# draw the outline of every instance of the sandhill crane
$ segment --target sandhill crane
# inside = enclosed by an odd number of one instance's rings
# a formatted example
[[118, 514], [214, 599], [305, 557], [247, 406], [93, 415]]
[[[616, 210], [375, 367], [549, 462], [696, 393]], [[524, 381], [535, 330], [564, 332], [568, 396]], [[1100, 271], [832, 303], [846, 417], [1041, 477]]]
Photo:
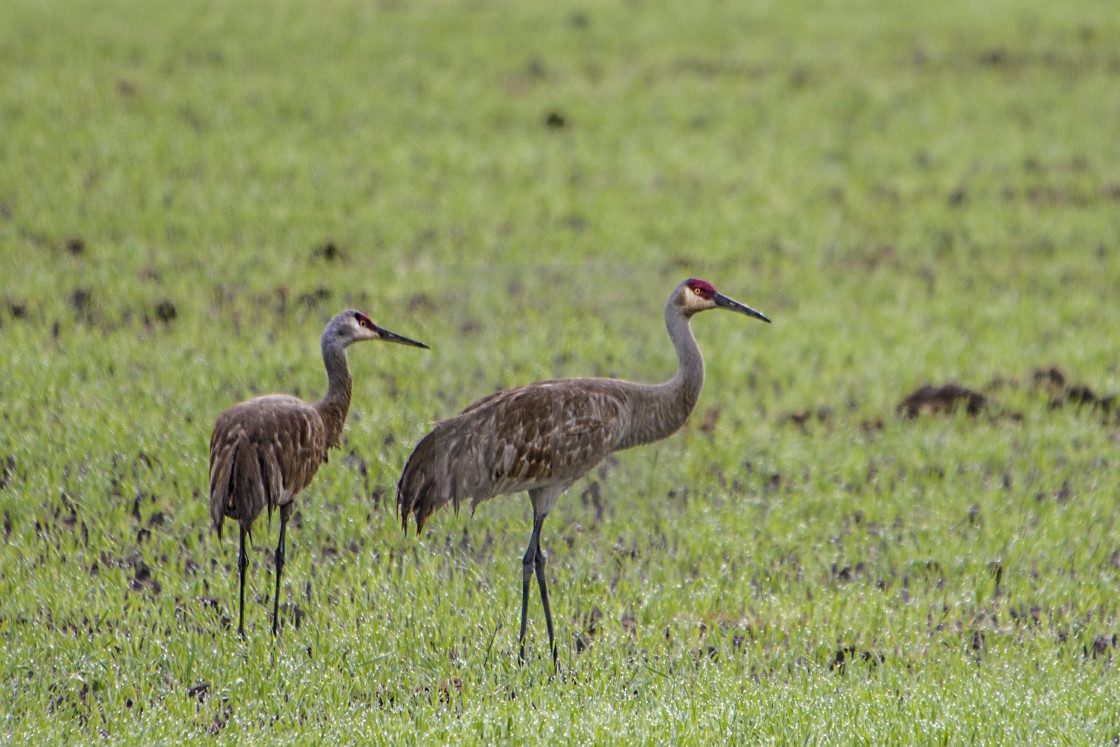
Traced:
[[664, 439], [681, 428], [697, 402], [704, 380], [703, 358], [690, 329], [690, 318], [697, 312], [715, 308], [729, 309], [769, 323], [766, 316], [717, 292], [709, 282], [690, 278], [673, 289], [665, 308], [665, 323], [678, 357], [678, 371], [672, 379], [660, 385], [645, 385], [617, 379], [585, 378], [550, 380], [499, 391], [470, 405], [457, 416], [440, 422], [416, 446], [398, 483], [397, 499], [402, 525], [407, 531], [409, 515], [414, 515], [418, 535], [430, 514], [450, 502], [457, 508], [463, 499], [472, 498], [472, 512], [479, 503], [502, 494], [527, 491], [533, 508], [533, 529], [522, 563], [522, 593], [519, 660], [524, 661], [524, 642], [530, 581], [535, 571], [545, 616], [554, 668], [558, 657], [544, 571], [546, 557], [540, 547], [541, 526], [561, 494], [612, 452]]
[[270, 518], [274, 508], [280, 511], [279, 539], [275, 555], [276, 577], [272, 632], [277, 633], [281, 576], [284, 562], [286, 525], [298, 494], [310, 484], [320, 465], [328, 460], [328, 449], [338, 447], [351, 399], [352, 383], [345, 348], [358, 341], [379, 340], [424, 348], [428, 346], [376, 326], [367, 315], [348, 309], [330, 320], [321, 337], [321, 350], [328, 377], [328, 392], [314, 405], [289, 395], [277, 394], [258, 397], [230, 407], [217, 418], [210, 442], [210, 514], [220, 540], [224, 518], [234, 519], [241, 525], [238, 564], [240, 584], [239, 634], [244, 637], [245, 572], [247, 568], [246, 536], [251, 540], [252, 523], [266, 507]]

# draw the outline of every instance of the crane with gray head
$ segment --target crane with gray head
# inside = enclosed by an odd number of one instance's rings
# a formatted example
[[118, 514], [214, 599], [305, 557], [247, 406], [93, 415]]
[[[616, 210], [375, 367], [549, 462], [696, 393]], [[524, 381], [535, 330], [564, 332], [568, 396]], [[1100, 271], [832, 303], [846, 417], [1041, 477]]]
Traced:
[[533, 529], [522, 563], [522, 593], [519, 658], [523, 661], [530, 581], [535, 573], [544, 611], [554, 667], [558, 657], [544, 569], [546, 557], [540, 547], [541, 526], [561, 494], [613, 452], [664, 439], [681, 429], [697, 402], [704, 380], [703, 358], [691, 330], [690, 321], [697, 312], [725, 308], [769, 323], [766, 316], [717, 292], [709, 282], [690, 278], [673, 289], [665, 308], [665, 324], [678, 356], [678, 370], [671, 380], [655, 386], [608, 378], [578, 378], [551, 380], [502, 390], [476, 402], [454, 417], [439, 422], [416, 446], [397, 485], [397, 506], [405, 530], [412, 515], [418, 535], [431, 514], [449, 502], [457, 508], [464, 499], [471, 499], [472, 512], [479, 503], [498, 495], [527, 491], [533, 508]]
[[270, 518], [273, 510], [280, 509], [279, 539], [275, 555], [276, 582], [272, 630], [274, 636], [278, 631], [279, 595], [285, 555], [285, 531], [298, 494], [310, 484], [320, 465], [328, 461], [328, 449], [338, 447], [351, 400], [352, 383], [345, 349], [353, 343], [369, 340], [398, 343], [427, 349], [426, 345], [378, 327], [366, 314], [348, 309], [330, 320], [321, 336], [321, 350], [329, 385], [323, 398], [314, 404], [283, 394], [266, 395], [236, 404], [223, 412], [216, 420], [210, 443], [210, 514], [220, 540], [225, 517], [238, 522], [240, 531], [238, 563], [240, 589], [239, 634], [244, 637], [245, 572], [249, 564], [246, 549], [246, 539], [251, 540], [252, 524], [266, 508]]

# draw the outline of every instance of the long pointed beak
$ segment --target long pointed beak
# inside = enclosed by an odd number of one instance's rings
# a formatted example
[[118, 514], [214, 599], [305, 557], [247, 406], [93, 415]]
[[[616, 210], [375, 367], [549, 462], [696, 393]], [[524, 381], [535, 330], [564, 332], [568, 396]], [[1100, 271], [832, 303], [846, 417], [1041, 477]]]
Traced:
[[714, 299], [715, 307], [731, 310], [760, 320], [767, 323], [772, 321], [761, 313], [753, 309], [723, 295], [717, 292]]
[[381, 327], [377, 327], [380, 342], [381, 341], [398, 343], [425, 349], [430, 349], [427, 345], [395, 333]]

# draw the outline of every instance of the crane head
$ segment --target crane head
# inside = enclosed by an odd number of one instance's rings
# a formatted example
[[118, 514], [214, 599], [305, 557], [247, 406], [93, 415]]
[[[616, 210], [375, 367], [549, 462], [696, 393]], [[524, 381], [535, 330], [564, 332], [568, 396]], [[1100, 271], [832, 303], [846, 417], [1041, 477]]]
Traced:
[[346, 346], [361, 341], [372, 340], [398, 343], [428, 349], [427, 345], [382, 328], [377, 325], [366, 315], [358, 311], [350, 310], [337, 315], [328, 325], [323, 336], [324, 345], [330, 339], [334, 339]]
[[673, 299], [685, 315], [690, 316], [701, 311], [717, 308], [738, 312], [768, 323], [771, 321], [765, 315], [718, 292], [711, 283], [701, 279], [691, 278], [681, 283], [674, 291]]

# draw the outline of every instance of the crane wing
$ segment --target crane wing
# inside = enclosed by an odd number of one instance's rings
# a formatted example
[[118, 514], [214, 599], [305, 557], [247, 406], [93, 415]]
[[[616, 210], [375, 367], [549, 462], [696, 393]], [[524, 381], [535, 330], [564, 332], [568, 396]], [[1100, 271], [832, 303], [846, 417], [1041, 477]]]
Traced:
[[410, 513], [415, 516], [418, 532], [430, 514], [450, 501], [457, 508], [462, 500], [472, 498], [472, 506], [497, 495], [553, 485], [569, 484], [585, 474], [618, 447], [629, 426], [629, 411], [617, 381], [606, 379], [561, 379], [504, 390], [476, 402], [455, 417], [441, 422], [418, 444], [407, 463], [398, 486], [398, 508], [405, 528]]
[[267, 507], [268, 512], [287, 503], [311, 482], [320, 464], [327, 460], [326, 429], [321, 417], [314, 407], [297, 398], [284, 395], [271, 395], [240, 403], [223, 412], [216, 421], [210, 444], [210, 506], [213, 523], [220, 536], [223, 518], [227, 517], [238, 520], [248, 533], [255, 518]]

